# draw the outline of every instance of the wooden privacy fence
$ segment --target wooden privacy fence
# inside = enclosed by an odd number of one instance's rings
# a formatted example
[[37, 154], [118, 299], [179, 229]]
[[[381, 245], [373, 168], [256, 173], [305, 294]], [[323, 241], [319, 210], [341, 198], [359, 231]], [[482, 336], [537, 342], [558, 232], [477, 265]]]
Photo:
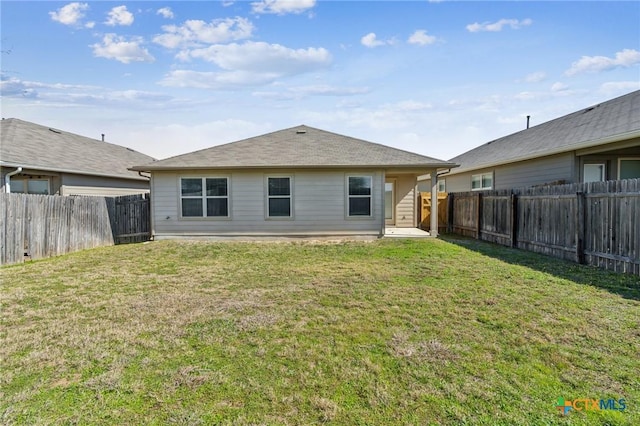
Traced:
[[[419, 203], [420, 207], [419, 212], [420, 216], [419, 218], [420, 228], [428, 230], [430, 229], [431, 201], [431, 192], [419, 192]], [[443, 192], [439, 192], [437, 196], [438, 228], [440, 233], [446, 229], [447, 229], [448, 222], [447, 205], [447, 193]]]
[[550, 186], [521, 189], [457, 193], [450, 193], [448, 202], [449, 232], [567, 259], [616, 271], [640, 275], [640, 178], [627, 180]]
[[0, 236], [2, 243], [0, 254], [0, 263], [4, 265], [22, 262], [26, 259], [39, 259], [91, 248], [128, 242], [135, 242], [148, 240], [150, 236], [150, 219], [148, 194], [133, 195], [118, 197], [69, 197], [42, 195], [12, 194], [0, 193]]

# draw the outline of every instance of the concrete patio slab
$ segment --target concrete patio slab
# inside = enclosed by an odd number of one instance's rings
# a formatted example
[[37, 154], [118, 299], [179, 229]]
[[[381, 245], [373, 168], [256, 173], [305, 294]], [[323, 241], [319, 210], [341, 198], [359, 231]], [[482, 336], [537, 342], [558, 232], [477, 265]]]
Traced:
[[404, 228], [386, 227], [384, 237], [397, 238], [426, 238], [431, 237], [429, 233], [420, 229], [416, 228]]

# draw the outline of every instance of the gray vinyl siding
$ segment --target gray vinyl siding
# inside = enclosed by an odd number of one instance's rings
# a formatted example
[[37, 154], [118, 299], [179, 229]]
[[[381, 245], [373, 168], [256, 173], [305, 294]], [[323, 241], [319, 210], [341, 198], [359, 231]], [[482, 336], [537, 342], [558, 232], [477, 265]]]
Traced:
[[400, 175], [392, 177], [394, 178], [396, 183], [395, 205], [395, 227], [416, 227], [416, 210], [415, 205], [416, 195], [415, 191], [416, 179], [414, 175]]
[[[446, 182], [446, 193], [457, 192], [463, 192], [471, 190], [471, 174], [462, 174], [458, 175], [447, 175], [443, 176]], [[430, 180], [426, 182], [429, 189], [424, 192], [430, 191]]]
[[[508, 189], [555, 183], [562, 181], [570, 183], [575, 181], [575, 158], [573, 153], [566, 153], [557, 155], [545, 157], [498, 166], [491, 168], [479, 169], [463, 173], [447, 175], [442, 176], [446, 181], [446, 192], [458, 192], [471, 191], [471, 183], [472, 175], [493, 172], [493, 189]], [[430, 186], [430, 181], [421, 181], [420, 188]]]
[[578, 162], [577, 181], [582, 182], [584, 178], [584, 165], [589, 164], [600, 163], [605, 164], [605, 172], [607, 180], [618, 180], [618, 162], [620, 158], [640, 158], [640, 141], [638, 141], [638, 146], [624, 149], [612, 150], [594, 154], [580, 155]]
[[[317, 171], [299, 170], [247, 171], [230, 170], [226, 171], [205, 171], [184, 173], [174, 172], [154, 172], [152, 198], [152, 207], [154, 234], [157, 238], [180, 236], [262, 236], [281, 235], [285, 236], [312, 235], [379, 235], [383, 227], [384, 214], [383, 193], [384, 184], [382, 171], [371, 170], [367, 171], [339, 170]], [[229, 178], [229, 218], [180, 218], [180, 177], [196, 177], [211, 177], [224, 176]], [[271, 176], [292, 176], [292, 218], [266, 218], [265, 178]], [[346, 176], [372, 176], [372, 217], [347, 217]]]
[[60, 195], [82, 195], [105, 196], [115, 196], [145, 193], [149, 193], [149, 181], [95, 176], [91, 176], [76, 174], [65, 174], [61, 175], [61, 182]]
[[543, 157], [537, 159], [513, 163], [494, 168], [494, 189], [507, 189], [547, 184], [562, 181], [569, 183], [573, 181], [574, 171], [574, 157], [573, 153], [566, 153], [558, 155]]

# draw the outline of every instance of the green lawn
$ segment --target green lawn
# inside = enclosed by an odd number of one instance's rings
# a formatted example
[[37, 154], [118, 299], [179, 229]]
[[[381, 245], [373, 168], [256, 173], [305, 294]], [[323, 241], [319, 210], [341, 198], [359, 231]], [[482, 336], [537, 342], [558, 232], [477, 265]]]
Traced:
[[[471, 240], [446, 237], [442, 240], [379, 240], [371, 242], [321, 243], [244, 243], [160, 242], [94, 249], [57, 258], [2, 268], [0, 343], [0, 424], [203, 424], [334, 424], [355, 425], [495, 424], [640, 425], [640, 286], [637, 276], [624, 276]], [[573, 411], [563, 418], [555, 407], [557, 399], [626, 399], [626, 410]]]

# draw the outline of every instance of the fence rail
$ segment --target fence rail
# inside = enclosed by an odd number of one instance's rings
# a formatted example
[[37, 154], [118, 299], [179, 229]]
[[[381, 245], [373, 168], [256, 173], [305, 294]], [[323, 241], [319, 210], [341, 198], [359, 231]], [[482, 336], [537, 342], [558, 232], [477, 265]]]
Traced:
[[129, 242], [147, 241], [150, 236], [149, 196], [145, 194], [119, 197], [70, 197], [1, 193], [0, 198], [0, 238], [2, 242], [0, 253], [0, 264], [10, 264], [22, 262], [26, 259], [37, 259], [60, 255], [84, 249]]
[[640, 178], [627, 180], [551, 186], [509, 190], [456, 193], [449, 194], [449, 232], [575, 261], [616, 271], [640, 275]]

